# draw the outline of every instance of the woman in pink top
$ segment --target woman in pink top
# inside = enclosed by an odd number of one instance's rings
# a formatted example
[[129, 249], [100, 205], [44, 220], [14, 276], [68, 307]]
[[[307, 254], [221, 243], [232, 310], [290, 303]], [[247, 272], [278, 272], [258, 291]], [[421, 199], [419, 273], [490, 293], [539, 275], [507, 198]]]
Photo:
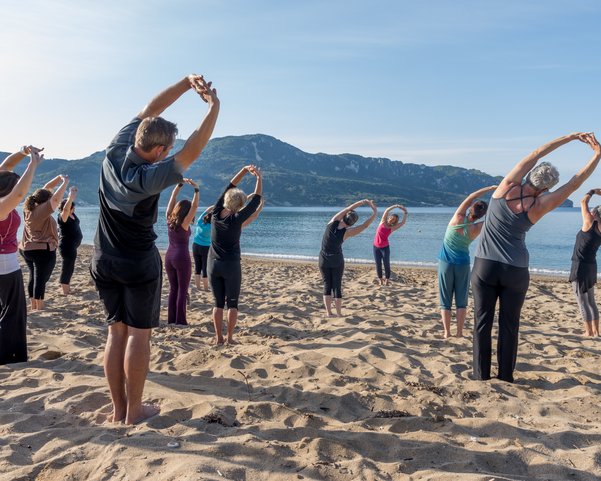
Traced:
[[[406, 208], [402, 205], [393, 205], [386, 209], [383, 214], [374, 238], [373, 249], [376, 264], [377, 276], [381, 285], [389, 285], [389, 281], [391, 272], [390, 267], [390, 250], [388, 238], [395, 231], [402, 227], [406, 222], [408, 214]], [[404, 212], [403, 219], [399, 222], [399, 214], [390, 214], [396, 207]], [[382, 262], [384, 265], [384, 270], [385, 278], [382, 274]]]
[[[34, 174], [43, 156], [39, 155], [40, 149], [30, 146], [24, 146], [19, 152], [9, 155], [0, 165], [0, 365], [27, 361], [26, 325], [27, 313], [22, 273], [18, 260], [17, 232], [20, 224], [20, 218], [16, 208], [26, 195], [31, 185]], [[31, 155], [31, 159], [22, 177], [12, 171], [27, 155]]]

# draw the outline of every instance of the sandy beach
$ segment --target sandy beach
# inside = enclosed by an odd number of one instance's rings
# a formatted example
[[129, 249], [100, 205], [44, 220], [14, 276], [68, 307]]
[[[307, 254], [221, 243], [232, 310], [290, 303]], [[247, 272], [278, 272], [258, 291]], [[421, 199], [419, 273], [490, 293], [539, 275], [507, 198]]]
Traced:
[[47, 311], [29, 314], [28, 326], [30, 362], [0, 367], [0, 480], [72, 480], [336, 480], [601, 480], [601, 424], [599, 419], [601, 340], [584, 338], [575, 300], [566, 279], [533, 278], [523, 311], [515, 385], [497, 381], [479, 382], [471, 380], [471, 312], [466, 327], [467, 338], [442, 340], [435, 270], [397, 269], [392, 287], [376, 287], [372, 266], [347, 266], [344, 279], [344, 317], [330, 319], [323, 316], [320, 274], [315, 264], [244, 259], [237, 346], [211, 347], [211, 295], [192, 288], [187, 327], [166, 326], [168, 281], [164, 280], [162, 324], [153, 334], [151, 369], [145, 389], [146, 398], [160, 405], [161, 414], [136, 427], [107, 423], [110, 401], [102, 367], [105, 332], [104, 314], [87, 269], [91, 248], [81, 248], [70, 297], [59, 296], [58, 265], [47, 289]]

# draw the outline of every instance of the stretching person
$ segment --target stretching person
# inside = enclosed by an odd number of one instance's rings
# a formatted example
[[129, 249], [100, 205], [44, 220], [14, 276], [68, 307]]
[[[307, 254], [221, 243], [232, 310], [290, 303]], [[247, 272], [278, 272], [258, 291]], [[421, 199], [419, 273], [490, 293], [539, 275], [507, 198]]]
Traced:
[[[406, 208], [402, 205], [394, 205], [387, 208], [383, 214], [380, 223], [377, 228], [373, 243], [373, 250], [376, 266], [377, 275], [380, 285], [385, 285], [388, 287], [391, 273], [390, 264], [390, 255], [389, 236], [394, 232], [402, 227], [406, 222], [408, 215]], [[399, 218], [398, 214], [390, 214], [396, 207], [404, 212], [403, 218], [399, 223]], [[382, 263], [384, 266], [384, 278], [382, 274]]]
[[486, 202], [477, 200], [481, 195], [496, 189], [496, 185], [480, 189], [472, 193], [461, 203], [448, 224], [439, 256], [438, 278], [441, 313], [445, 339], [451, 337], [451, 310], [453, 298], [455, 298], [457, 327], [457, 337], [462, 337], [468, 299], [470, 268], [469, 246], [480, 233], [483, 223], [476, 221], [482, 218], [486, 213], [488, 206]]
[[[44, 155], [38, 154], [43, 150], [31, 146], [23, 146], [19, 152], [9, 155], [0, 165], [0, 365], [27, 361], [27, 343], [26, 330], [27, 310], [23, 279], [17, 253], [18, 249], [17, 234], [20, 223], [20, 217], [16, 208], [26, 195], [31, 185], [34, 174]], [[27, 155], [31, 156], [29, 163], [21, 177], [12, 171]]]
[[601, 189], [592, 189], [581, 199], [582, 228], [577, 234], [572, 257], [572, 265], [569, 280], [572, 284], [584, 323], [585, 336], [599, 336], [599, 313], [595, 299], [594, 288], [597, 281], [597, 268], [596, 255], [601, 243], [601, 205], [589, 210], [589, 202], [592, 195], [601, 193]]
[[[538, 148], [517, 164], [502, 181], [493, 193], [476, 254], [471, 280], [474, 298], [475, 322], [474, 331], [473, 364], [474, 377], [479, 380], [490, 380], [491, 356], [491, 333], [497, 299], [499, 303], [499, 327], [497, 351], [498, 367], [498, 379], [513, 383], [513, 372], [516, 364], [520, 315], [529, 282], [529, 256], [525, 241], [526, 232], [547, 213], [561, 205], [591, 174], [597, 166], [601, 157], [601, 148], [593, 134], [574, 133], [554, 140]], [[594, 150], [594, 154], [587, 164], [565, 184], [553, 192], [541, 195], [556, 184], [559, 176], [557, 170], [546, 162], [536, 165], [540, 159], [561, 146], [576, 139], [586, 142]]]
[[168, 324], [187, 325], [186, 313], [188, 288], [190, 283], [191, 273], [191, 261], [189, 249], [189, 241], [191, 233], [190, 225], [193, 221], [199, 202], [199, 191], [198, 184], [192, 180], [187, 178], [183, 181], [194, 188], [194, 194], [192, 202], [185, 199], [176, 203], [178, 194], [184, 183], [178, 183], [172, 192], [166, 212], [169, 244], [165, 257], [165, 266], [170, 286], [168, 301]]
[[[331, 306], [333, 297], [338, 317], [342, 315], [341, 309], [342, 291], [342, 278], [344, 270], [344, 259], [342, 245], [345, 240], [362, 232], [372, 223], [376, 216], [377, 208], [373, 201], [365, 199], [354, 203], [336, 214], [327, 224], [322, 240], [322, 244], [319, 259], [319, 266], [324, 286], [323, 295], [324, 305], [328, 316], [333, 317]], [[363, 224], [353, 227], [358, 219], [358, 215], [354, 209], [364, 205], [371, 206], [372, 214]]]
[[[212, 215], [211, 246], [209, 251], [208, 274], [215, 301], [213, 316], [217, 345], [225, 343], [222, 331], [222, 326], [226, 301], [228, 306], [227, 344], [234, 344], [233, 333], [237, 320], [241, 278], [240, 237], [243, 224], [254, 214], [260, 204], [262, 192], [262, 176], [260, 170], [253, 165], [249, 165], [242, 168], [233, 178], [216, 202]], [[247, 198], [243, 191], [235, 187], [248, 172], [257, 178], [254, 193], [251, 200], [245, 205]]]
[[56, 221], [52, 215], [59, 205], [63, 197], [69, 181], [68, 176], [61, 175], [54, 178], [43, 187], [27, 197], [24, 203], [24, 228], [20, 245], [21, 253], [29, 269], [29, 275], [28, 292], [32, 310], [44, 310], [45, 287], [54, 269], [56, 262], [56, 250], [58, 246], [58, 233]]
[[78, 191], [77, 187], [71, 187], [67, 198], [62, 200], [59, 206], [58, 226], [59, 228], [59, 252], [62, 258], [62, 264], [60, 278], [60, 282], [64, 296], [70, 294], [70, 283], [74, 270], [75, 263], [77, 256], [77, 250], [81, 243], [83, 238], [80, 226], [80, 222], [75, 213], [75, 202]]
[[195, 228], [195, 234], [193, 240], [193, 254], [195, 265], [195, 282], [196, 288], [200, 290], [202, 281], [204, 291], [208, 290], [207, 264], [208, 260], [208, 254], [211, 243], [211, 219], [214, 206], [209, 206], [198, 218]]
[[[94, 252], [90, 270], [107, 314], [108, 333], [104, 356], [104, 370], [108, 383], [113, 406], [111, 420], [134, 424], [159, 413], [158, 407], [142, 403], [142, 395], [149, 367], [151, 329], [159, 325], [162, 266], [160, 255], [155, 245], [156, 236], [153, 227], [157, 219], [158, 200], [162, 190], [183, 181], [182, 173], [197, 159], [209, 140], [216, 122], [220, 105], [215, 90], [199, 76], [190, 75], [158, 94], [133, 120], [120, 130], [107, 148], [101, 168], [99, 192], [100, 208], [98, 226], [94, 243]], [[177, 136], [176, 125], [158, 116], [191, 88], [209, 105], [208, 112], [200, 125], [176, 154], [168, 157]]]

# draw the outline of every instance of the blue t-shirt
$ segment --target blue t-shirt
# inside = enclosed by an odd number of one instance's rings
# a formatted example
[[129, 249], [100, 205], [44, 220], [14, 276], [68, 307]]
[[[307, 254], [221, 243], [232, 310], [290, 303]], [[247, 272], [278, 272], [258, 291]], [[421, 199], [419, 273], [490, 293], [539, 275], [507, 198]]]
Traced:
[[203, 219], [207, 213], [206, 209], [199, 217], [196, 224], [194, 237], [193, 242], [198, 245], [203, 246], [211, 246], [211, 223], [204, 224]]

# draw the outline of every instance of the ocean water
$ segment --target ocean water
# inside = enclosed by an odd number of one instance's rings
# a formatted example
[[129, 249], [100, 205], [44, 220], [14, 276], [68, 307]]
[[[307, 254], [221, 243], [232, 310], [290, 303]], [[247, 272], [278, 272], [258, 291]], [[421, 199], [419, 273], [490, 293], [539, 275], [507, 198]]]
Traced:
[[[255, 222], [244, 230], [241, 241], [243, 254], [277, 258], [316, 260], [319, 253], [323, 232], [326, 224], [340, 208], [290, 207], [266, 207]], [[576, 234], [581, 226], [580, 210], [563, 208], [548, 214], [531, 229], [527, 236], [527, 243], [530, 253], [531, 272], [555, 275], [568, 275], [570, 267], [572, 250]], [[392, 263], [399, 265], [436, 266], [438, 254], [447, 224], [454, 212], [453, 208], [410, 208], [407, 223], [390, 237]], [[381, 211], [370, 227], [361, 234], [346, 241], [343, 247], [346, 260], [369, 263], [373, 261], [372, 242], [381, 215]], [[80, 218], [85, 244], [92, 244], [97, 223], [98, 207], [77, 207], [76, 213]], [[157, 244], [160, 249], [167, 249], [167, 231], [164, 210], [160, 210], [155, 230], [158, 236]], [[370, 209], [360, 208], [360, 221], [369, 215]], [[473, 255], [477, 240], [471, 246]]]

